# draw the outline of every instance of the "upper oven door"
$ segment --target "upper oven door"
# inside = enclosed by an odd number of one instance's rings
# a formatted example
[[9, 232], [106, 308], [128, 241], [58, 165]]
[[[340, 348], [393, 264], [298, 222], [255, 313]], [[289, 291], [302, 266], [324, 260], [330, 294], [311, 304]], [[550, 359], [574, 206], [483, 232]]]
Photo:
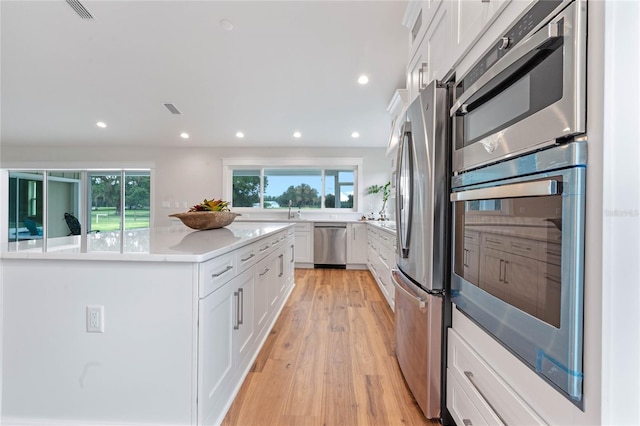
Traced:
[[579, 8], [587, 8], [582, 2], [573, 2], [530, 36], [512, 47], [513, 39], [526, 30], [536, 11], [541, 14], [540, 7], [547, 6], [547, 2], [538, 2], [474, 67], [456, 86], [454, 104], [450, 111], [453, 121], [453, 172], [459, 172], [534, 150], [555, 143], [557, 139], [585, 132], [585, 12]]

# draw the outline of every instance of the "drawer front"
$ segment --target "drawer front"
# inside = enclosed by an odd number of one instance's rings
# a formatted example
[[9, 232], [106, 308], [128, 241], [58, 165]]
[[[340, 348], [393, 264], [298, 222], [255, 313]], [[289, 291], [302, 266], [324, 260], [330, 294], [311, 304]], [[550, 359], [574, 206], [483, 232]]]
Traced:
[[464, 390], [463, 386], [457, 380], [451, 369], [447, 369], [447, 406], [457, 425], [470, 426], [483, 426], [504, 425], [497, 416], [493, 415], [490, 421], [487, 421], [473, 403], [470, 398]]
[[199, 267], [199, 297], [203, 298], [214, 291], [219, 288], [237, 275], [236, 255], [235, 251], [202, 263]]
[[550, 243], [545, 241], [546, 242], [538, 242], [538, 259], [555, 265], [561, 266], [561, 244]]
[[465, 229], [464, 237], [465, 245], [468, 244], [472, 244], [479, 245], [480, 241], [480, 234], [478, 231], [466, 230]]
[[254, 243], [247, 246], [236, 250], [236, 263], [238, 266], [238, 273], [243, 272], [248, 269], [256, 263], [258, 259], [258, 251], [260, 247], [258, 243]]
[[489, 421], [496, 418], [505, 424], [511, 424], [544, 425], [545, 423], [504, 381], [453, 329], [449, 329], [448, 367], [459, 383], [467, 392], [468, 397], [483, 417]]
[[296, 223], [295, 226], [295, 232], [311, 232], [311, 223]]

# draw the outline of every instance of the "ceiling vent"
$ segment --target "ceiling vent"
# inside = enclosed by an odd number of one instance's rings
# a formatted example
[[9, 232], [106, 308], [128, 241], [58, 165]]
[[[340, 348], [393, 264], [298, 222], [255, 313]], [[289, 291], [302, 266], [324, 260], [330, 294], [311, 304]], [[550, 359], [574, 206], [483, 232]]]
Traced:
[[83, 19], [94, 19], [93, 17], [83, 5], [77, 0], [66, 0], [67, 4]]
[[163, 104], [171, 113], [176, 115], [180, 115], [182, 114], [173, 104], [169, 103], [164, 103], [166, 104]]

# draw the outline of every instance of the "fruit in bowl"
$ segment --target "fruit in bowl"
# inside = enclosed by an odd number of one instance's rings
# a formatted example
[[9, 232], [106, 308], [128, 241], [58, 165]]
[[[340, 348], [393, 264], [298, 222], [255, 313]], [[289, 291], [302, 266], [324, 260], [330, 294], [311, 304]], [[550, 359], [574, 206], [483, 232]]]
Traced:
[[228, 202], [221, 200], [209, 200], [205, 199], [202, 203], [191, 207], [188, 212], [182, 213], [171, 214], [170, 217], [178, 217], [184, 224], [190, 228], [198, 230], [204, 230], [221, 228], [230, 224], [240, 214], [229, 211]]

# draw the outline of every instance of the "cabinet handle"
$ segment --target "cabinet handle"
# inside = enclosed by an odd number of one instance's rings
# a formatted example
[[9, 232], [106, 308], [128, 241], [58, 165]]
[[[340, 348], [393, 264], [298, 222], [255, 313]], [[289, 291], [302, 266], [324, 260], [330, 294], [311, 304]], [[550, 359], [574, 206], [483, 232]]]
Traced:
[[255, 254], [253, 253], [251, 253], [248, 257], [244, 258], [241, 259], [242, 262], [245, 262], [249, 260], [254, 257], [255, 257]]
[[280, 271], [278, 277], [282, 277], [284, 274], [284, 255], [282, 254], [279, 255], [280, 261]]
[[263, 252], [269, 248], [269, 245], [267, 245], [265, 246], [258, 251]]
[[[463, 419], [463, 425], [466, 426], [471, 426], [473, 425], [470, 419]], [[483, 0], [484, 3], [485, 0]]]
[[420, 91], [424, 90], [426, 86], [425, 81], [424, 75], [427, 70], [427, 65], [429, 65], [425, 62], [423, 62], [419, 70], [418, 79], [418, 90]]
[[503, 282], [503, 268], [504, 260], [502, 259], [500, 260], [499, 273], [499, 281]]
[[265, 274], [269, 272], [269, 270], [271, 269], [267, 268], [260, 274], [258, 275], [261, 277], [265, 275]]
[[470, 383], [480, 396], [488, 405], [502, 422], [503, 424], [507, 425], [508, 423], [504, 421], [500, 414], [485, 396], [483, 393], [476, 384], [474, 380], [474, 376], [472, 372], [470, 371], [464, 371], [464, 374], [467, 378]]
[[481, 0], [482, 3], [490, 3], [490, 0]]
[[504, 282], [505, 284], [509, 284], [509, 282], [507, 280], [507, 268], [509, 263], [510, 262], [506, 261], [504, 263]]
[[295, 255], [295, 250], [294, 245], [292, 245], [290, 246], [291, 250], [291, 258], [290, 263], [294, 263]]
[[240, 306], [239, 313], [240, 316], [238, 322], [239, 325], [242, 325], [244, 320], [244, 297], [243, 288], [239, 288], [238, 290], [240, 302]]
[[515, 248], [523, 250], [531, 251], [531, 247], [530, 246], [526, 246], [518, 243], [512, 242], [512, 247]]
[[240, 323], [239, 315], [240, 309], [240, 298], [239, 293], [237, 290], [235, 293], [234, 291], [234, 296], [236, 299], [236, 324], [234, 324], [233, 329], [238, 331]]
[[228, 265], [224, 270], [218, 273], [215, 273], [211, 274], [212, 279], [213, 278], [217, 278], [221, 276], [229, 271], [233, 269], [233, 267], [232, 265]]
[[468, 258], [469, 250], [465, 249], [463, 249], [463, 266], [469, 267], [467, 266], [469, 266], [468, 262]]
[[486, 240], [488, 242], [496, 244], [501, 244], [502, 246], [502, 242], [501, 240], [497, 240], [490, 238], [487, 237]]

